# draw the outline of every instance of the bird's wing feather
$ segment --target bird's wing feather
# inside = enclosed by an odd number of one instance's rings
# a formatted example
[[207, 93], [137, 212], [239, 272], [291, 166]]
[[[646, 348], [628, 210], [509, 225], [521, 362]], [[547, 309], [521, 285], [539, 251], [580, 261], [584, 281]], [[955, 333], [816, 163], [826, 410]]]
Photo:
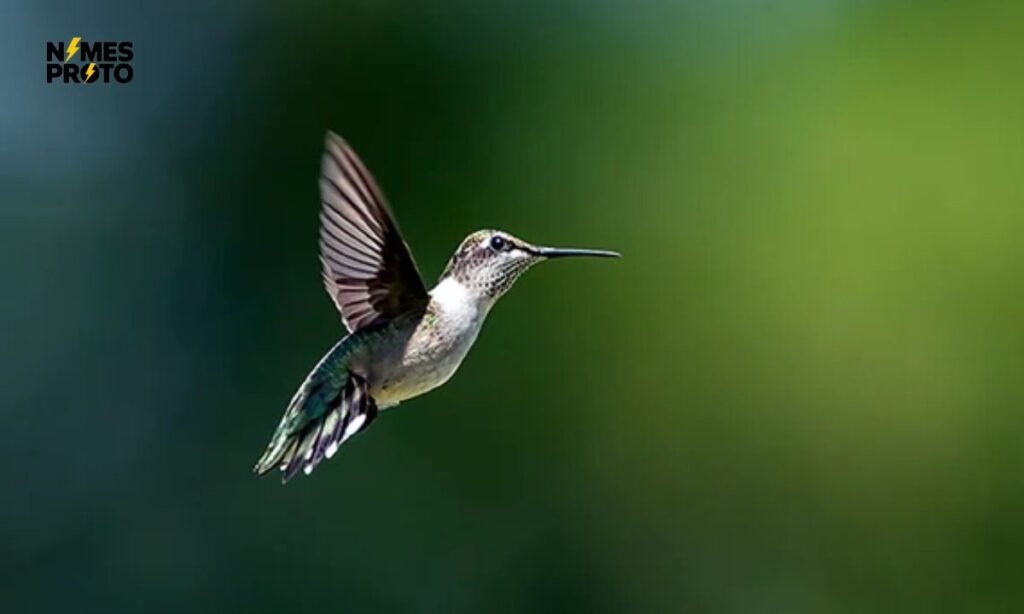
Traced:
[[392, 317], [425, 306], [428, 296], [419, 273], [382, 193], [371, 175], [355, 153], [342, 138], [328, 131], [322, 161], [320, 187], [322, 207], [320, 217], [320, 254], [325, 288], [337, 307], [347, 328], [353, 332], [379, 320]]

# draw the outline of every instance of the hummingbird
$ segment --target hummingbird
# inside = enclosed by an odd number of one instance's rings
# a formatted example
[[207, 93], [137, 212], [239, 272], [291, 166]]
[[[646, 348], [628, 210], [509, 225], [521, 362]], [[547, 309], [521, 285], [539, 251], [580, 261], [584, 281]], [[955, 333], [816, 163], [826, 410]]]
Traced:
[[527, 269], [542, 261], [573, 256], [620, 257], [618, 253], [606, 250], [553, 248], [534, 245], [500, 230], [478, 230], [463, 239], [433, 289], [427, 290], [380, 188], [353, 149], [339, 136], [328, 130], [321, 160], [319, 249], [323, 282], [348, 332], [313, 368], [292, 398], [254, 471], [261, 476], [278, 467], [284, 484], [301, 470], [308, 475], [351, 437], [367, 428], [380, 411], [441, 386], [454, 374], [475, 341], [491, 308]]

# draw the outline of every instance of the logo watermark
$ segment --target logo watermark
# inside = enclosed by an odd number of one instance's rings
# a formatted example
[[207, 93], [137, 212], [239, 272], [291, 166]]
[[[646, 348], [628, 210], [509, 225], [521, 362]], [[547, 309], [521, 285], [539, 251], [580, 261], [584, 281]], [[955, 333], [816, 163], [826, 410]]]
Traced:
[[134, 76], [134, 71], [130, 62], [134, 59], [133, 41], [83, 41], [81, 37], [75, 36], [66, 44], [62, 41], [46, 43], [46, 82], [79, 83], [88, 84], [112, 82], [122, 84], [130, 83]]

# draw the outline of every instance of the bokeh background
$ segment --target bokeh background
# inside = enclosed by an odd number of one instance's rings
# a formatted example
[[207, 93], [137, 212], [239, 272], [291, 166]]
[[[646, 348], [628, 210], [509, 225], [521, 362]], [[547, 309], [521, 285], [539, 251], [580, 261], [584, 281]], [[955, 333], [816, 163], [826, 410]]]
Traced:
[[[212, 2], [192, 7], [128, 2], [55, 3], [4, 0], [0, 17], [5, 73], [0, 83], [0, 277], [3, 504], [0, 508], [0, 596], [4, 611], [371, 612], [1011, 612], [1024, 608], [1024, 280], [1024, 8], [1012, 2], [820, 0], [685, 2]], [[343, 329], [320, 283], [316, 256], [317, 174], [323, 132], [330, 127], [350, 139], [381, 182], [429, 283], [464, 235], [480, 227], [499, 227], [541, 243], [620, 249], [623, 260], [558, 262], [531, 271], [496, 309], [462, 369], [448, 385], [383, 416], [312, 477], [282, 486], [249, 473], [294, 389]], [[135, 81], [127, 86], [49, 86], [44, 83], [45, 41], [75, 37], [135, 41]]]

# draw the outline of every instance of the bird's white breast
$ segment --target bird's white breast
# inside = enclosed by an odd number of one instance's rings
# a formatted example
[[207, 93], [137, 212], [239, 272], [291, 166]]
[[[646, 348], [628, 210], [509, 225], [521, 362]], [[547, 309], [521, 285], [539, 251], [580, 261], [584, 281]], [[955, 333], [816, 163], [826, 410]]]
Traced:
[[431, 301], [430, 308], [399, 354], [394, 356], [389, 366], [382, 370], [372, 392], [380, 405], [393, 404], [424, 393], [443, 384], [453, 375], [475, 340], [486, 316], [489, 306], [485, 298], [453, 278], [446, 278], [430, 291]]

